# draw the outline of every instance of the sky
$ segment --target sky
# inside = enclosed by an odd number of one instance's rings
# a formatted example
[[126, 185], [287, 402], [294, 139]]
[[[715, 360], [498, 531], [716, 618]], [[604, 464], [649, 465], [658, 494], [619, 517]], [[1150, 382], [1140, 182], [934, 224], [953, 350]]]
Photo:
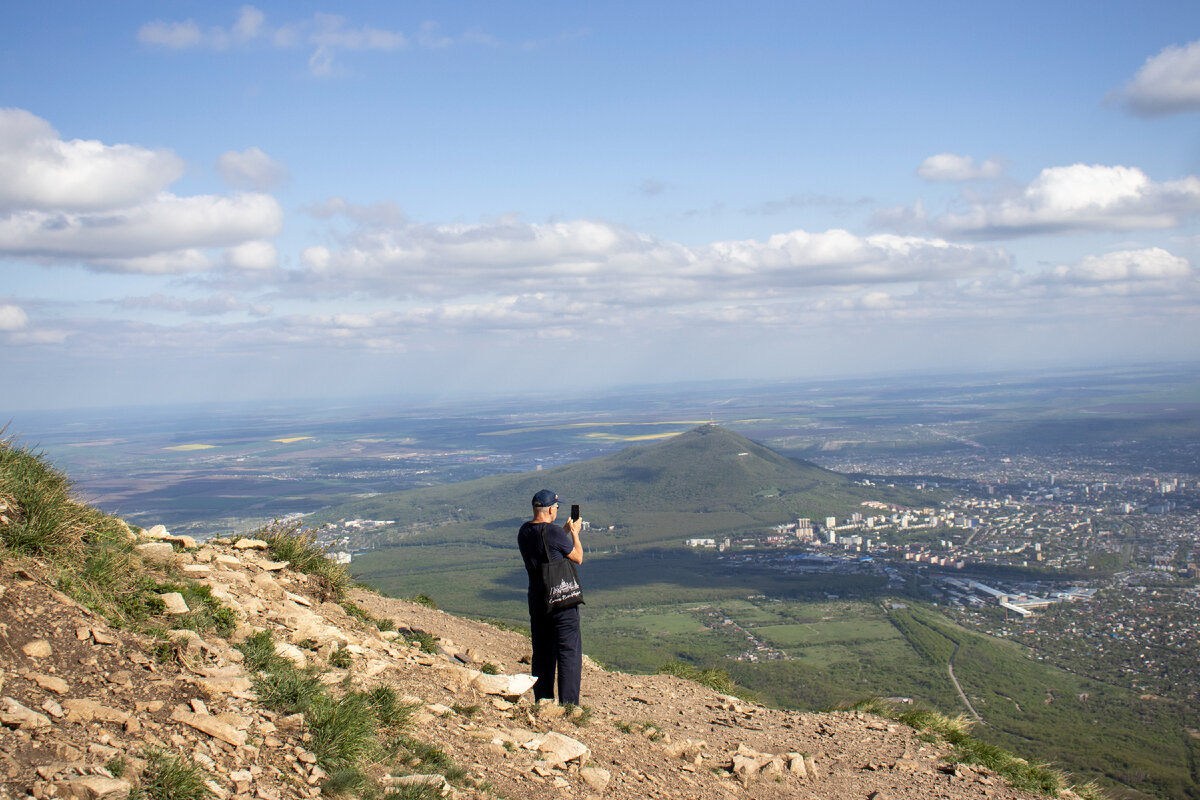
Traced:
[[7, 6], [0, 51], [0, 411], [287, 398], [480, 397], [717, 379], [792, 379], [1200, 361], [1200, 3], [1162, 2], [682, 2], [57, 2]]

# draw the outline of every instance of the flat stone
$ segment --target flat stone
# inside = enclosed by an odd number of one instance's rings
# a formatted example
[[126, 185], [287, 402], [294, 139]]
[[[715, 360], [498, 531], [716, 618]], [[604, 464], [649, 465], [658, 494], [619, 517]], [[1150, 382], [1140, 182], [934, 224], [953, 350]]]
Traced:
[[130, 783], [120, 779], [96, 775], [71, 780], [56, 785], [58, 797], [72, 798], [70, 800], [121, 800], [128, 797], [132, 787]]
[[184, 615], [191, 612], [186, 602], [181, 593], [177, 592], [170, 592], [157, 595], [163, 602], [167, 613], [174, 615]]
[[240, 730], [231, 724], [213, 716], [188, 712], [178, 708], [172, 715], [172, 719], [182, 723], [236, 747], [241, 747], [246, 743], [247, 735], [245, 731]]
[[300, 595], [285, 591], [284, 594], [285, 598], [293, 602], [303, 606], [310, 607], [314, 604], [309, 599]]
[[98, 628], [91, 628], [91, 635], [94, 642], [101, 645], [114, 645], [118, 644], [117, 638]]
[[265, 561], [258, 564], [264, 571], [279, 571], [290, 565], [290, 561]]
[[519, 697], [531, 689], [536, 682], [536, 677], [526, 674], [510, 675], [491, 675], [479, 673], [471, 682], [474, 687], [485, 694], [501, 696], [507, 698], [515, 698]]
[[308, 659], [302, 650], [294, 645], [279, 641], [274, 642], [274, 653], [291, 661], [299, 667], [303, 667], [307, 665]]
[[268, 543], [262, 540], [249, 538], [243, 538], [234, 543], [233, 547], [237, 550], [246, 550], [250, 549], [261, 550], [267, 550], [269, 546]]
[[86, 699], [68, 699], [61, 702], [66, 711], [69, 721], [80, 722], [86, 722], [95, 720], [117, 722], [123, 724], [129, 719], [130, 715], [123, 711], [102, 705], [94, 701]]
[[147, 563], [158, 565], [167, 565], [173, 562], [176, 556], [173, 546], [163, 541], [134, 545], [134, 551]]
[[274, 578], [267, 574], [263, 573], [259, 573], [253, 577], [252, 582], [256, 590], [256, 594], [260, 597], [271, 599], [276, 599], [283, 598], [285, 593], [282, 587]]
[[29, 642], [22, 647], [23, 653], [32, 658], [44, 658], [50, 656], [53, 651], [49, 642], [43, 639], [37, 639]]
[[7, 727], [31, 730], [49, 727], [53, 724], [48, 717], [32, 710], [10, 697], [0, 698], [3, 709], [0, 713], [0, 723]]
[[599, 768], [587, 767], [580, 770], [580, 776], [586, 785], [593, 791], [598, 794], [603, 794], [607, 787], [611, 779], [609, 771]]
[[577, 759], [582, 764], [590, 755], [590, 750], [581, 742], [553, 731], [543, 735], [537, 749], [545, 755], [547, 763], [552, 766], [558, 766]]
[[29, 677], [42, 688], [60, 694], [64, 694], [69, 690], [69, 686], [66, 681], [60, 678], [53, 676], [38, 674], [31, 674]]
[[167, 530], [163, 524], [157, 524], [143, 531], [143, 535], [147, 538], [158, 539], [162, 539], [169, 535]]

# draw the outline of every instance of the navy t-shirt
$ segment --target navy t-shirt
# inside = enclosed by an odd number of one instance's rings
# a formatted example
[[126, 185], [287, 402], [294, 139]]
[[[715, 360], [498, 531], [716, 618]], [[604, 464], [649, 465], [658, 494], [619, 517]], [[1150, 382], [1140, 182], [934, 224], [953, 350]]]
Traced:
[[565, 558], [574, 548], [573, 538], [559, 525], [552, 523], [535, 523], [527, 521], [521, 527], [518, 534], [518, 545], [522, 555], [529, 579], [529, 589], [532, 595], [536, 591], [539, 595], [543, 591], [540, 568], [547, 561], [542, 542], [542, 534], [544, 530], [546, 546], [549, 551], [550, 561], [556, 561]]

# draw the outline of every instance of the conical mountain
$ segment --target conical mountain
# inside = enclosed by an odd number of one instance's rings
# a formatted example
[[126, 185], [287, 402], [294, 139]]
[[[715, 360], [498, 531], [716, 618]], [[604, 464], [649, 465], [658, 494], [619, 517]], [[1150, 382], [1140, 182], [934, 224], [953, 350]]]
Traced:
[[395, 520], [396, 524], [383, 538], [405, 538], [424, 531], [437, 531], [452, 540], [460, 532], [475, 541], [492, 529], [511, 539], [511, 524], [528, 514], [530, 499], [537, 490], [548, 487], [559, 494], [565, 510], [572, 502], [582, 505], [585, 519], [601, 529], [612, 525], [628, 531], [632, 544], [677, 540], [681, 533], [731, 532], [782, 522], [797, 516], [822, 517], [849, 513], [867, 499], [910, 500], [897, 492], [859, 486], [843, 475], [780, 454], [720, 426], [708, 424], [651, 445], [632, 446], [611, 455], [541, 471], [489, 477], [463, 483], [378, 495], [321, 512], [316, 520], [360, 518]]

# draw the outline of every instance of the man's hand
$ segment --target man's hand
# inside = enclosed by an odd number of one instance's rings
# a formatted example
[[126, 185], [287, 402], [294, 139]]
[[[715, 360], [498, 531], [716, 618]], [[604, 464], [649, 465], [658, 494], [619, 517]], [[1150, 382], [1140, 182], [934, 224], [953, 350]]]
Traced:
[[565, 531], [573, 535], [577, 534], [581, 531], [582, 525], [582, 520], [578, 519], [568, 519], [563, 527]]

